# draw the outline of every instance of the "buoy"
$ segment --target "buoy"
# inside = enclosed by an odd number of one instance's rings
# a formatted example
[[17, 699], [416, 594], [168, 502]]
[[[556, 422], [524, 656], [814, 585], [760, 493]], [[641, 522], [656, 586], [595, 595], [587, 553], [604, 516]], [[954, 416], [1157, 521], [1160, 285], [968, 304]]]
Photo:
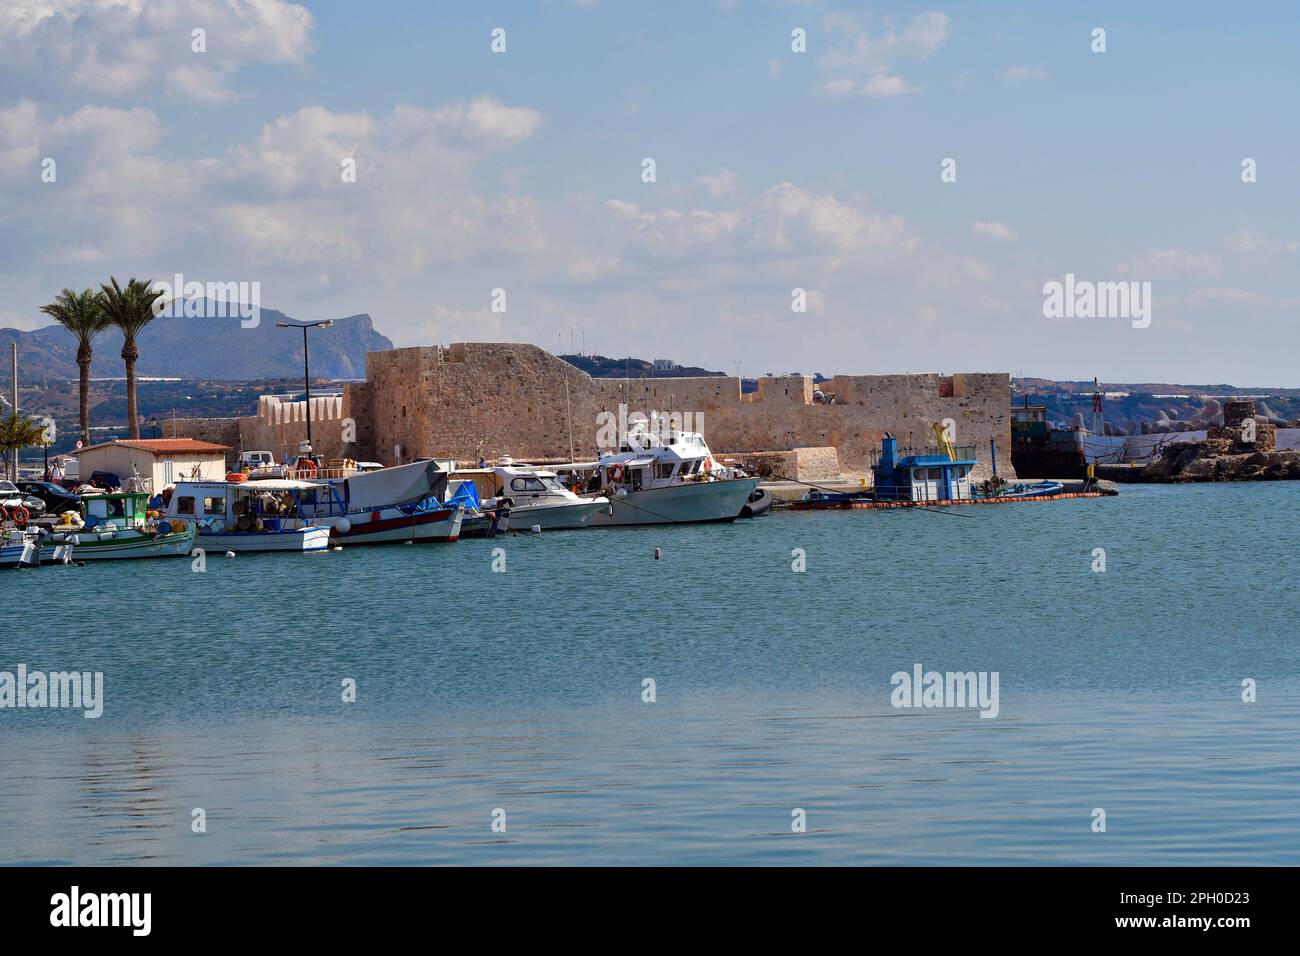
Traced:
[[655, 560], [661, 560], [661, 550], [658, 546], [655, 549]]

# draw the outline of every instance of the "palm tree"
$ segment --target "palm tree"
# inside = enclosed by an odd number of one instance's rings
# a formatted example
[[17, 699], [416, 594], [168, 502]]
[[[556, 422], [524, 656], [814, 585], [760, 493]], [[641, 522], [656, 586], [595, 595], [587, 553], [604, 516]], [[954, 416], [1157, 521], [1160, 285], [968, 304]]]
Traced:
[[152, 290], [153, 280], [130, 279], [125, 287], [120, 286], [115, 277], [110, 277], [110, 284], [101, 284], [101, 302], [108, 321], [122, 332], [124, 339], [121, 356], [125, 364], [127, 388], [127, 410], [131, 439], [140, 439], [136, 392], [135, 365], [139, 355], [135, 337], [155, 318], [154, 303], [163, 296], [162, 292]]
[[79, 344], [76, 360], [79, 367], [80, 423], [82, 445], [89, 445], [89, 412], [88, 408], [89, 374], [93, 356], [92, 341], [110, 322], [104, 312], [100, 294], [88, 288], [79, 293], [65, 288], [52, 303], [42, 306], [40, 310], [52, 318], [75, 336]]
[[[5, 419], [0, 419], [0, 452], [4, 453], [7, 465], [11, 453], [26, 447], [32, 447], [42, 444], [45, 436], [44, 427], [40, 423], [20, 417], [16, 412]], [[16, 472], [11, 479], [17, 481]]]

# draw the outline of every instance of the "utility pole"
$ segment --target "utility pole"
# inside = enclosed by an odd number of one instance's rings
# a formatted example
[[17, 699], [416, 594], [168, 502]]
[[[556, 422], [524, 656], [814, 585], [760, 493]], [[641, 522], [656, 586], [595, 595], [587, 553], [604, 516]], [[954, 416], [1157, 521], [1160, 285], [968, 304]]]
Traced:
[[[11, 344], [12, 372], [12, 410], [14, 417], [18, 416], [18, 347], [16, 341]], [[11, 480], [17, 481], [18, 475], [18, 449], [14, 448], [11, 453]]]

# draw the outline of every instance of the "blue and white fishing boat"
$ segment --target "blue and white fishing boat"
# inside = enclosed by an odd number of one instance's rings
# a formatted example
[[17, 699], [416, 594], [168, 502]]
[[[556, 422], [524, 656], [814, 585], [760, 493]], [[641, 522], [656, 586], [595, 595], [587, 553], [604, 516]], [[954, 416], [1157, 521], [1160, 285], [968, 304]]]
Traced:
[[314, 499], [320, 492], [319, 486], [308, 482], [269, 479], [256, 481], [205, 481], [176, 483], [168, 503], [167, 517], [173, 524], [194, 529], [196, 546], [203, 549], [237, 552], [302, 552], [325, 551], [329, 548], [330, 528], [303, 516], [301, 511], [304, 498]]

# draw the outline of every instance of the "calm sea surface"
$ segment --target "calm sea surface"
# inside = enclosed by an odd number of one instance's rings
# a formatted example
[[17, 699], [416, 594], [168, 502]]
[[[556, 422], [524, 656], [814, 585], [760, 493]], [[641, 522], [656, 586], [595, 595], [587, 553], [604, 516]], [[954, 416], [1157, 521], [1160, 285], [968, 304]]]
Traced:
[[[106, 707], [97, 721], [73, 711], [0, 709], [0, 863], [101, 864], [877, 863], [1300, 864], [1300, 649], [1296, 530], [1300, 483], [1194, 487], [1128, 486], [1114, 499], [925, 511], [777, 514], [735, 525], [561, 532], [448, 545], [359, 548], [321, 555], [211, 556], [201, 575], [183, 558], [1, 573], [0, 669], [103, 671]], [[894, 709], [890, 676], [920, 663], [926, 670], [999, 672], [1000, 714], [983, 720], [975, 709]], [[205, 810], [207, 833], [191, 832], [193, 809]], [[807, 833], [792, 833], [793, 810], [806, 811]], [[806, 573], [790, 570], [794, 548], [806, 552]], [[1106, 811], [1106, 833], [1092, 832], [1094, 807]], [[1092, 572], [1094, 548], [1105, 548], [1106, 572]], [[343, 680], [356, 680], [356, 703], [343, 703]], [[1258, 701], [1242, 702], [1245, 678], [1256, 681]], [[493, 548], [504, 548], [506, 572], [493, 573]], [[656, 702], [642, 702], [643, 679], [654, 678]], [[504, 811], [505, 833], [491, 828], [496, 809]]]

